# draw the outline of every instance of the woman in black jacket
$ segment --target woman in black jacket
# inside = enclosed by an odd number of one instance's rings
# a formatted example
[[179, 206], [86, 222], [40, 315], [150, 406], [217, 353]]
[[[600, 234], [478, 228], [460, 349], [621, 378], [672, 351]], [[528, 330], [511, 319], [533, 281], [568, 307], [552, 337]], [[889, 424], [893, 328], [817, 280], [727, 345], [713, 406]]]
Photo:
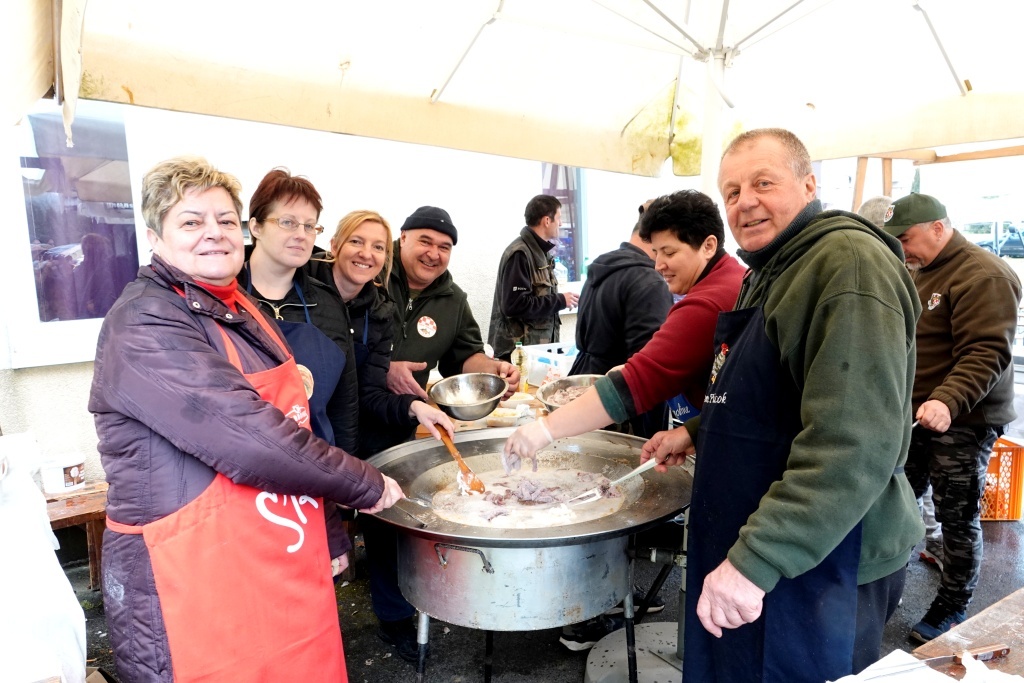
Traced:
[[[322, 279], [330, 279], [341, 298], [346, 302], [352, 325], [355, 356], [359, 382], [361, 422], [364, 426], [373, 422], [410, 427], [418, 421], [439, 439], [438, 426], [453, 434], [454, 427], [446, 415], [413, 395], [396, 395], [387, 388], [387, 376], [392, 350], [394, 306], [387, 292], [394, 246], [389, 225], [383, 217], [373, 211], [354, 211], [342, 218], [331, 242], [331, 259], [310, 261], [309, 270]], [[414, 620], [415, 610], [403, 597], [398, 586], [397, 571], [396, 537], [393, 528], [371, 517], [360, 518], [369, 567], [372, 607], [380, 623], [379, 636], [387, 643], [394, 645], [402, 658], [410, 662], [417, 662], [418, 652]], [[368, 435], [388, 432], [377, 429], [361, 429], [359, 456], [365, 458], [373, 455], [384, 447]]]
[[[341, 219], [331, 243], [331, 257], [310, 261], [308, 270], [315, 278], [334, 285], [334, 289], [346, 305], [352, 332], [354, 358], [358, 376], [360, 416], [361, 422], [410, 427], [419, 422], [436, 438], [440, 438], [436, 425], [440, 425], [452, 435], [454, 427], [445, 414], [411, 394], [396, 395], [387, 388], [387, 374], [390, 363], [393, 335], [394, 304], [388, 294], [386, 284], [389, 278], [393, 247], [390, 225], [377, 212], [361, 210], [351, 212]], [[366, 459], [383, 449], [370, 435], [382, 430], [360, 430], [358, 455]]]

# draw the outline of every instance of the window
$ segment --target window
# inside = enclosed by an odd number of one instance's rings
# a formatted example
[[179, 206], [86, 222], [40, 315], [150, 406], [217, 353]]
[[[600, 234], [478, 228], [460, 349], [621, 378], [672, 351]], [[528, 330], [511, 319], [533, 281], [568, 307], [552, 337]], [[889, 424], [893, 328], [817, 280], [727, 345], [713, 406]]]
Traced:
[[29, 114], [25, 130], [32, 136], [26, 145], [33, 153], [21, 157], [22, 178], [39, 322], [53, 322], [104, 317], [126, 284], [135, 278], [139, 262], [124, 126], [121, 120], [84, 115], [77, 118], [74, 124], [76, 146], [67, 148], [62, 119], [58, 110]]
[[542, 163], [542, 193], [556, 197], [561, 203], [561, 217], [562, 223], [559, 233], [559, 242], [555, 255], [567, 269], [570, 281], [580, 281], [581, 271], [585, 249], [584, 231], [581, 195], [581, 176], [580, 169], [556, 164]]

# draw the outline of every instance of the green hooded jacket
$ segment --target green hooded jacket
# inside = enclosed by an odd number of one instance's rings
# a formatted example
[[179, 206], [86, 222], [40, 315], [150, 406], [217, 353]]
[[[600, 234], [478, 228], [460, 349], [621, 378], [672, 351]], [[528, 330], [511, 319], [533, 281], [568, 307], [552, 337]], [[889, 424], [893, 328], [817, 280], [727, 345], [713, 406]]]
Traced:
[[902, 470], [910, 443], [912, 390], [915, 368], [915, 327], [921, 308], [898, 241], [852, 213], [822, 210], [815, 200], [771, 243], [757, 252], [739, 254], [752, 269], [740, 292], [736, 308], [763, 307], [767, 336], [779, 353], [779, 361], [800, 390], [801, 431], [794, 437], [783, 478], [772, 484], [727, 555], [739, 572], [769, 592], [781, 577], [795, 577], [818, 565], [859, 521], [863, 524], [858, 584], [864, 584], [889, 575], [907, 563], [910, 552], [924, 533], [914, 494]]

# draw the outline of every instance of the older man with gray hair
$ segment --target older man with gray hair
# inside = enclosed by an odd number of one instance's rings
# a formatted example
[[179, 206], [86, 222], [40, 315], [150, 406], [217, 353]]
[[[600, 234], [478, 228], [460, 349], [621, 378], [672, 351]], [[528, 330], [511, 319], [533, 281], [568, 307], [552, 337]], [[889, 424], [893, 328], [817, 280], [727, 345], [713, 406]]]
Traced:
[[979, 505], [984, 489], [987, 467], [993, 444], [1015, 417], [1012, 352], [1021, 288], [1017, 275], [998, 257], [967, 241], [951, 224], [944, 206], [933, 196], [913, 193], [894, 202], [886, 212], [884, 230], [902, 242], [907, 264], [924, 308], [916, 328], [917, 357], [913, 399], [914, 418], [920, 423], [913, 431], [905, 473], [919, 498], [931, 482], [937, 519], [943, 526], [943, 566], [938, 594], [923, 619], [912, 628], [911, 637], [926, 643], [966, 619], [966, 610], [979, 579], [983, 547]]
[[731, 683], [738, 680], [816, 683], [861, 671], [878, 658], [884, 624], [895, 609], [903, 590], [908, 554], [922, 537], [922, 526], [903, 466], [909, 445], [915, 325], [920, 305], [896, 240], [862, 218], [844, 211], [823, 211], [809, 155], [803, 143], [786, 129], [759, 129], [741, 134], [726, 147], [718, 179], [730, 228], [751, 271], [744, 281], [734, 310], [718, 315], [714, 346], [715, 357], [701, 414], [683, 428], [658, 433], [643, 448], [642, 460], [655, 457], [665, 465], [681, 465], [696, 446], [697, 455], [689, 522], [683, 683]]
[[892, 203], [892, 198], [886, 195], [880, 195], [868, 199], [863, 202], [856, 213], [880, 228], [884, 226], [884, 218], [888, 208]]

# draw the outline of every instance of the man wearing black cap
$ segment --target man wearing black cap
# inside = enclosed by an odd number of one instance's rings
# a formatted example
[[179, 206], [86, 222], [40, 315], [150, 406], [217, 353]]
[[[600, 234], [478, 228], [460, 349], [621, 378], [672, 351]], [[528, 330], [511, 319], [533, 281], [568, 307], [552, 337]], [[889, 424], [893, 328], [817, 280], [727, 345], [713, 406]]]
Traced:
[[497, 358], [509, 359], [517, 340], [527, 345], [557, 342], [560, 337], [559, 310], [575, 307], [579, 296], [573, 292], [559, 293], [557, 280], [553, 271], [554, 263], [553, 254], [561, 222], [560, 203], [556, 197], [542, 194], [531, 198], [525, 210], [526, 225], [505, 250], [500, 260], [490, 321], [489, 341]]
[[[415, 394], [426, 400], [425, 388], [431, 367], [437, 366], [443, 377], [468, 372], [486, 372], [505, 377], [509, 383], [509, 395], [518, 388], [519, 375], [515, 365], [489, 358], [483, 352], [483, 343], [479, 327], [469, 306], [466, 293], [455, 283], [448, 269], [451, 252], [458, 239], [458, 233], [447, 211], [437, 207], [423, 206], [415, 210], [402, 225], [400, 237], [396, 240], [388, 290], [395, 303], [394, 344], [387, 382], [389, 389], [397, 394]], [[398, 585], [396, 536], [392, 527], [369, 518], [363, 522], [372, 532], [364, 535], [371, 567], [371, 592], [374, 612], [380, 621], [379, 637], [397, 648], [399, 656], [410, 662], [417, 661], [415, 609], [402, 595]], [[375, 453], [408, 440], [414, 433], [393, 424], [384, 424], [363, 416], [360, 426], [360, 439], [366, 453]]]
[[489, 358], [484, 354], [482, 336], [469, 304], [466, 293], [455, 283], [447, 268], [451, 253], [458, 239], [457, 230], [447, 212], [437, 207], [423, 206], [415, 210], [402, 225], [400, 238], [396, 241], [394, 261], [388, 289], [396, 304], [395, 339], [388, 379], [388, 387], [396, 393], [415, 394], [426, 400], [425, 388], [430, 369], [436, 365], [443, 376], [469, 372], [485, 372], [500, 375], [508, 380], [511, 394], [519, 384], [518, 371], [514, 365]]
[[1001, 259], [966, 240], [951, 224], [944, 206], [933, 196], [915, 193], [894, 202], [886, 212], [884, 230], [900, 240], [924, 309], [916, 328], [917, 357], [913, 399], [914, 418], [920, 423], [913, 431], [905, 473], [919, 498], [931, 481], [937, 520], [942, 524], [943, 552], [942, 577], [937, 596], [925, 616], [912, 628], [911, 637], [926, 643], [966, 619], [966, 610], [979, 579], [982, 550], [980, 504], [992, 445], [1015, 417], [1012, 352], [1021, 288], [1017, 276]]

